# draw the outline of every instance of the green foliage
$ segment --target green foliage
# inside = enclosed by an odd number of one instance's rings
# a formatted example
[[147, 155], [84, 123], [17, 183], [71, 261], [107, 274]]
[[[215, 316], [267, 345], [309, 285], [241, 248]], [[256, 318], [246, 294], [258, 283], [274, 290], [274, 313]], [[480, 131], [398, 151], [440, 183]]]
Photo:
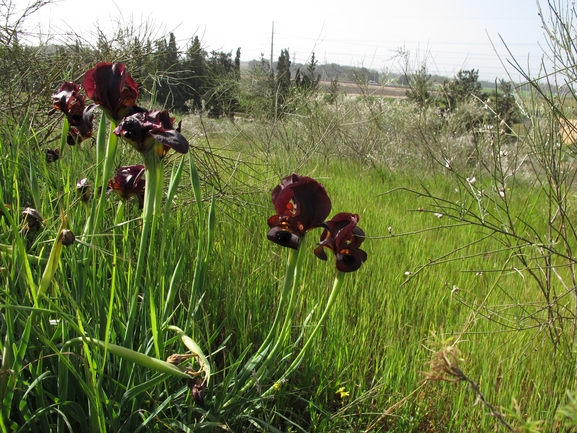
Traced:
[[430, 104], [431, 97], [432, 95], [433, 85], [430, 74], [428, 74], [426, 65], [422, 64], [420, 68], [414, 73], [408, 76], [408, 85], [410, 89], [406, 91], [406, 95], [409, 100], [414, 103], [422, 109]]
[[557, 410], [556, 415], [556, 419], [560, 421], [565, 428], [573, 429], [577, 427], [577, 395], [572, 391], [567, 391], [566, 395], [567, 403], [560, 406]]
[[442, 97], [442, 104], [447, 110], [452, 111], [456, 109], [461, 104], [474, 100], [478, 100], [483, 101], [485, 98], [479, 79], [479, 70], [460, 70], [454, 79], [444, 82], [441, 89]]
[[154, 84], [155, 96], [157, 101], [161, 106], [166, 107], [174, 108], [181, 111], [185, 111], [185, 104], [186, 96], [182, 94], [180, 89], [182, 76], [179, 61], [179, 52], [174, 34], [170, 32], [168, 41], [162, 38], [155, 41], [154, 64], [154, 69], [157, 75]]
[[[478, 77], [478, 70], [460, 71], [453, 80], [445, 80], [441, 86], [436, 86], [431, 76], [427, 71], [427, 67], [424, 63], [414, 72], [407, 71], [405, 75], [409, 89], [406, 93], [407, 99], [418, 107], [422, 111], [429, 109], [440, 110], [446, 118], [455, 117], [460, 120], [448, 122], [456, 125], [467, 133], [472, 133], [474, 140], [478, 140], [478, 132], [482, 127], [490, 125], [507, 133], [511, 132], [514, 124], [521, 121], [515, 98], [515, 90], [512, 83], [501, 79], [491, 94], [483, 92]], [[453, 128], [454, 132], [461, 134]]]
[[277, 70], [275, 77], [274, 89], [275, 103], [275, 117], [278, 117], [286, 109], [285, 105], [288, 103], [292, 88], [291, 81], [291, 73], [290, 69], [291, 63], [288, 49], [283, 49], [278, 59], [276, 70]]
[[31, 115], [29, 119], [34, 120], [35, 114], [41, 112], [44, 103], [50, 96], [54, 89], [54, 77], [72, 77], [82, 66], [81, 56], [69, 57], [70, 52], [78, 51], [78, 46], [73, 44], [70, 48], [55, 47], [43, 42], [34, 46], [27, 43], [29, 35], [22, 29], [27, 17], [38, 12], [41, 8], [51, 1], [30, 1], [25, 7], [18, 7], [14, 1], [4, 1], [0, 3], [0, 12], [3, 18], [3, 23], [0, 32], [0, 111], [3, 117], [10, 117], [17, 123], [27, 115]]
[[206, 62], [208, 74], [207, 82], [206, 86], [208, 90], [204, 93], [205, 105], [210, 117], [217, 118], [224, 116], [233, 117], [239, 106], [240, 49], [238, 49], [236, 55], [235, 61], [232, 60], [232, 53], [219, 52], [213, 51]]
[[288, 49], [283, 49], [276, 65], [277, 74], [273, 73], [268, 61], [261, 55], [260, 63], [253, 63], [252, 69], [244, 83], [242, 94], [243, 100], [242, 106], [245, 113], [260, 119], [279, 119], [288, 113], [294, 113], [300, 110], [308, 111], [308, 104], [314, 100], [320, 89], [320, 76], [317, 72], [318, 63], [313, 53], [305, 71], [302, 67], [297, 69], [294, 80], [291, 79], [291, 63]]
[[310, 59], [308, 64], [306, 70], [297, 69], [295, 80], [295, 86], [300, 90], [306, 92], [315, 92], [319, 90], [320, 75], [316, 74], [316, 69], [318, 65], [318, 61], [316, 60], [314, 52], [313, 52]]
[[330, 104], [334, 104], [337, 100], [339, 92], [338, 78], [332, 78], [326, 95], [326, 101]]
[[[419, 386], [429, 353], [424, 344], [433, 329], [461, 335], [462, 370], [477, 381], [481, 393], [496, 407], [509, 407], [513, 398], [518, 398], [525, 412], [553, 423], [551, 409], [572, 378], [564, 373], [574, 365], [560, 357], [544, 369], [542, 360], [551, 353], [540, 327], [525, 326], [521, 313], [545, 320], [545, 316], [527, 309], [539, 300], [539, 289], [507, 266], [515, 249], [503, 251], [500, 243], [481, 243], [490, 238], [483, 227], [461, 225], [479, 205], [466, 180], [430, 167], [422, 144], [441, 140], [443, 120], [428, 118], [404, 101], [392, 103], [369, 97], [318, 106], [304, 117], [291, 116], [273, 125], [239, 121], [234, 125], [208, 120], [203, 126], [211, 147], [232, 153], [234, 167], [226, 168], [226, 159], [210, 159], [204, 140], [195, 140], [199, 176], [185, 163], [183, 170], [192, 176], [166, 196], [166, 213], [159, 217], [168, 234], [146, 251], [142, 290], [133, 290], [141, 227], [135, 202], [119, 206], [108, 196], [103, 221], [103, 236], [79, 239], [92, 247], [79, 243], [62, 251], [61, 267], [54, 273], [49, 306], [35, 309], [31, 320], [26, 308], [31, 308], [25, 274], [17, 273], [28, 254], [47, 259], [50, 245], [41, 241], [51, 239], [60, 227], [59, 204], [69, 199], [75, 206], [63, 206], [71, 229], [81, 232], [87, 209], [75, 198], [74, 179], [93, 164], [90, 147], [65, 148], [63, 160], [49, 165], [38, 147], [31, 148], [39, 185], [41, 212], [51, 220], [31, 241], [33, 245], [17, 254], [19, 267], [11, 265], [13, 254], [0, 253], [10, 294], [3, 293], [0, 304], [15, 306], [2, 311], [4, 323], [14, 323], [4, 346], [26, 351], [31, 363], [21, 367], [11, 401], [21, 401], [21, 418], [9, 418], [18, 424], [47, 429], [59, 421], [77, 428], [164, 429], [167, 425], [218, 430], [225, 423], [231, 430], [257, 431], [255, 424], [286, 431], [298, 424], [304, 431], [382, 431], [495, 429], [495, 419], [475, 403], [469, 389], [445, 384]], [[256, 381], [257, 386], [231, 402], [231, 391], [250, 382], [235, 383], [239, 373], [254, 371], [245, 363], [266, 338], [282, 282], [284, 258], [263, 236], [263, 223], [271, 214], [269, 189], [273, 179], [295, 168], [321, 178], [329, 191], [334, 191], [334, 206], [360, 209], [369, 257], [385, 254], [386, 259], [367, 262], [357, 276], [347, 280], [325, 323], [310, 342], [310, 357], [303, 359], [296, 374], [283, 382]], [[180, 326], [199, 343], [214, 366], [214, 386], [204, 390], [204, 406], [194, 402], [192, 389], [187, 384], [104, 353], [101, 344], [67, 346], [67, 356], [47, 356], [59, 352], [58, 345], [84, 334], [101, 341], [122, 338], [130, 321], [129, 306], [136, 299], [137, 316], [129, 344], [148, 361], [187, 351], [164, 324]], [[313, 257], [303, 258], [307, 284], [296, 290], [292, 322], [306, 325], [288, 328], [299, 346], [312, 332], [331, 287], [326, 267]], [[5, 197], [21, 196], [21, 209], [33, 200], [29, 169], [19, 170], [25, 145], [11, 137], [10, 157], [2, 161]], [[524, 220], [542, 233], [544, 198], [527, 178], [520, 177], [510, 186], [508, 208], [512, 216], [522, 214], [526, 196], [538, 201]], [[203, 235], [199, 228], [209, 220], [204, 197], [212, 196], [208, 173], [215, 171], [229, 183], [216, 194], [215, 210], [221, 215], [214, 224], [211, 260], [204, 261], [205, 254], [190, 246]], [[437, 203], [428, 197], [394, 193], [376, 198], [376, 194], [406, 185], [419, 185], [459, 206], [458, 218], [450, 219], [448, 203], [441, 219], [433, 215]], [[489, 196], [492, 182], [476, 173], [478, 188], [488, 192], [488, 207], [501, 201], [498, 191]], [[421, 137], [420, 145], [400, 145], [433, 125], [438, 131]], [[44, 267], [28, 257], [32, 281], [39, 281]], [[279, 379], [294, 359], [286, 352], [287, 358], [274, 365]], [[454, 170], [471, 170], [465, 158], [451, 162]], [[166, 168], [165, 176], [171, 178], [181, 164], [177, 159]], [[195, 274], [206, 274], [205, 284], [192, 283]], [[60, 387], [44, 371], [58, 372]], [[36, 135], [23, 127], [20, 141]], [[488, 225], [496, 220], [497, 210], [485, 216]], [[527, 416], [511, 423], [531, 426]], [[207, 263], [207, 269], [196, 271], [196, 263]], [[193, 358], [192, 369], [201, 368]], [[432, 147], [431, 155], [442, 156]]]
[[495, 123], [510, 130], [514, 124], [520, 123], [521, 118], [518, 106], [515, 99], [515, 91], [513, 83], [504, 80], [500, 80], [498, 85], [492, 94], [489, 94], [489, 105], [492, 110], [494, 118], [497, 121]]
[[183, 63], [183, 69], [185, 72], [185, 80], [187, 88], [190, 89], [190, 109], [194, 112], [199, 112], [203, 109], [202, 100], [206, 85], [208, 71], [206, 63], [207, 53], [202, 47], [198, 36], [195, 36], [187, 50], [185, 59]]
[[242, 98], [241, 105], [243, 112], [250, 116], [260, 119], [270, 118], [274, 117], [275, 109], [274, 78], [270, 63], [261, 53], [260, 61], [253, 64], [252, 68], [247, 74], [247, 78], [241, 81], [241, 90]]

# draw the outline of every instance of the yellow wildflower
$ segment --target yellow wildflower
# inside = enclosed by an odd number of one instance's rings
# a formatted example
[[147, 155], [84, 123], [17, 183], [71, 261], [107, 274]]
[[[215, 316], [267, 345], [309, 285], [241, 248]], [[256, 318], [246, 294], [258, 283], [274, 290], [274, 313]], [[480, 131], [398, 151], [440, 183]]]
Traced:
[[341, 387], [336, 391], [336, 395], [337, 393], [341, 399], [343, 399], [349, 396], [351, 394], [347, 391], [346, 391], [345, 387]]

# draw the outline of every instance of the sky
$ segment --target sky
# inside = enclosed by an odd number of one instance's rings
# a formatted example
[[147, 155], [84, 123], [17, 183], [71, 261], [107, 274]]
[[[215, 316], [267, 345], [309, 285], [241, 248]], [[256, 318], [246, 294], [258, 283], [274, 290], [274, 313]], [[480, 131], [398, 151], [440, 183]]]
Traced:
[[[288, 49], [292, 62], [305, 63], [313, 52], [320, 64], [331, 63], [387, 71], [400, 71], [406, 65], [415, 70], [425, 63], [429, 73], [452, 77], [461, 69], [479, 69], [480, 79], [492, 81], [498, 78], [520, 81], [520, 75], [508, 62], [514, 59], [534, 77], [538, 74], [544, 51], [547, 46], [536, 0], [370, 0], [358, 3], [354, 0], [291, 0], [287, 1], [269, 0], [201, 0], [55, 0], [24, 21], [27, 30], [45, 35], [72, 31], [90, 40], [96, 26], [106, 32], [120, 25], [142, 26], [146, 22], [157, 36], [173, 31], [180, 49], [185, 49], [191, 38], [198, 35], [206, 51], [218, 50], [235, 52], [240, 47], [242, 61], [270, 57], [272, 29], [274, 24], [274, 61], [283, 49]], [[12, 0], [18, 11], [33, 0]], [[403, 60], [399, 52], [408, 53], [408, 60]], [[541, 0], [546, 17], [548, 13], [545, 2]]]

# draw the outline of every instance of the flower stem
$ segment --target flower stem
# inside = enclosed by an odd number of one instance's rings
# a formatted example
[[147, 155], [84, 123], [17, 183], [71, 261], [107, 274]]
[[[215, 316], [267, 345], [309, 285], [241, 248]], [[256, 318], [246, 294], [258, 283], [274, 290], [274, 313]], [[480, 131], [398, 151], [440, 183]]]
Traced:
[[[194, 304], [197, 300], [197, 296], [199, 296], [199, 290], [202, 286], [205, 272], [205, 263], [203, 259], [205, 248], [205, 224], [200, 177], [196, 168], [192, 152], [188, 152], [188, 156], [190, 171], [190, 177], [193, 193], [198, 211], [197, 213], [198, 217], [197, 231], [198, 237], [197, 244], [196, 261], [190, 293], [190, 297], [188, 311], [194, 311]], [[194, 321], [193, 315], [189, 314], [185, 323], [184, 329], [189, 329]]]
[[[149, 242], [154, 231], [152, 229], [155, 224], [157, 201], [159, 201], [158, 194], [158, 188], [162, 186], [162, 166], [155, 152], [151, 151], [144, 155], [145, 175], [146, 182], [144, 204], [142, 229], [136, 269], [132, 286], [135, 292], [131, 297], [126, 331], [124, 338], [124, 346], [128, 347], [128, 342], [133, 338], [134, 332], [136, 312], [139, 295], [143, 290], [144, 286], [142, 279], [144, 274], [145, 265], [149, 251], [153, 242]], [[156, 187], [159, 180], [161, 186]]]
[[[281, 382], [296, 370], [306, 355], [309, 348], [314, 338], [325, 321], [341, 290], [344, 279], [345, 273], [337, 271], [333, 285], [333, 287], [324, 310], [313, 330], [306, 341], [300, 352], [282, 376], [276, 382]], [[273, 387], [270, 387], [263, 395], [269, 394], [273, 391]]]
[[[299, 250], [289, 249], [288, 257], [283, 286], [281, 292], [277, 309], [273, 322], [265, 339], [259, 348], [252, 356], [242, 368], [242, 372], [237, 378], [237, 382], [240, 387], [240, 391], [237, 397], [247, 390], [254, 384], [255, 380], [260, 380], [267, 371], [270, 364], [276, 361], [277, 354], [283, 347], [287, 336], [287, 332], [290, 333], [290, 325], [292, 321], [296, 288], [302, 263], [304, 238], [303, 236]], [[231, 404], [236, 398], [232, 398], [225, 405]], [[284, 317], [284, 321], [281, 320], [283, 310], [285, 312]]]
[[[279, 309], [277, 315], [283, 308], [285, 312], [284, 320], [282, 322], [280, 330], [277, 334], [276, 339], [272, 348], [268, 353], [265, 360], [258, 370], [256, 376], [259, 377], [268, 369], [270, 364], [277, 361], [277, 356], [285, 347], [285, 343], [290, 336], [294, 313], [294, 305], [296, 297], [297, 287], [299, 283], [301, 269], [304, 255], [301, 251], [305, 250], [305, 237], [303, 236], [300, 241], [298, 253], [297, 252], [296, 264], [294, 268], [294, 272], [291, 272], [292, 280], [290, 283], [290, 296], [288, 300], [288, 304], [285, 307], [282, 302], [279, 305]], [[287, 275], [289, 272], [287, 268]]]
[[190, 379], [191, 376], [178, 367], [165, 361], [151, 357], [145, 354], [132, 350], [128, 348], [86, 336], [73, 338], [64, 343], [61, 349], [62, 353], [67, 353], [72, 345], [83, 343], [89, 348], [92, 346], [98, 346], [106, 350], [112, 354], [132, 363], [139, 365], [151, 370], [184, 379]]
[[148, 252], [146, 261], [150, 263], [154, 263], [156, 268], [154, 273], [147, 275], [145, 279], [145, 285], [148, 290], [148, 298], [151, 326], [156, 357], [160, 358], [161, 354], [160, 343], [159, 339], [160, 335], [156, 304], [157, 306], [155, 294], [158, 290], [157, 281], [151, 280], [155, 276], [162, 278], [164, 274], [164, 259], [160, 256], [156, 256], [158, 247], [156, 240], [158, 223], [158, 216], [162, 213], [161, 205], [163, 190], [163, 167], [155, 152], [148, 152], [155, 154], [150, 157], [155, 159], [155, 169], [153, 174], [156, 176], [154, 184], [152, 211], [153, 212], [148, 245]]
[[59, 151], [59, 157], [62, 158], [64, 152], [67, 145], [67, 138], [70, 125], [69, 119], [65, 116], [64, 115], [64, 120], [63, 122], [61, 135]]
[[95, 186], [101, 188], [99, 198], [93, 202], [93, 208], [84, 231], [84, 235], [96, 235], [103, 218], [104, 213], [106, 192], [108, 181], [111, 175], [117, 148], [118, 138], [112, 131], [116, 128], [115, 122], [111, 122], [107, 143], [106, 140], [106, 125], [105, 116], [102, 116], [97, 137], [97, 166], [102, 168], [102, 178], [96, 177]]
[[[294, 303], [294, 290], [297, 273], [300, 273], [300, 267], [296, 266], [303, 261], [298, 259], [304, 255], [300, 253], [304, 249], [301, 244], [301, 248], [297, 250], [293, 249], [289, 249], [289, 253], [287, 263], [284, 280], [275, 317], [268, 334], [255, 355], [256, 356], [266, 352], [274, 337], [280, 325], [281, 312], [285, 310], [285, 321], [283, 323], [283, 329], [284, 325], [291, 315], [290, 308], [285, 309], [285, 307], [286, 300], [290, 294], [289, 306]], [[304, 239], [304, 236], [301, 240], [301, 243]]]

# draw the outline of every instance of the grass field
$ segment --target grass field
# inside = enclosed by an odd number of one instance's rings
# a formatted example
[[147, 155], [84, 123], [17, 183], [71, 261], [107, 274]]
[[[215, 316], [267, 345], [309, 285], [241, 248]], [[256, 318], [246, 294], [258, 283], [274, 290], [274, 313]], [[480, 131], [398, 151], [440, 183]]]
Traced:
[[[496, 422], [487, 409], [475, 403], [477, 397], [465, 383], [423, 382], [435, 351], [458, 342], [460, 368], [477, 383], [486, 399], [501, 409], [509, 419], [545, 419], [548, 426], [552, 426], [554, 409], [564, 399], [564, 390], [572, 387], [574, 378], [559, 371], [571, 371], [572, 359], [559, 359], [546, 367], [542, 362], [552, 356], [545, 329], [534, 326], [527, 310], [539, 304], [539, 294], [513, 266], [507, 266], [513, 253], [492, 239], [476, 244], [489, 233], [474, 227], [463, 227], [434, 214], [431, 201], [402, 191], [382, 196], [383, 192], [420, 183], [439, 194], [457, 198], [450, 175], [422, 178], [364, 167], [345, 161], [328, 163], [319, 161], [307, 166], [305, 172], [322, 181], [338, 202], [358, 211], [367, 236], [366, 247], [369, 260], [347, 285], [310, 360], [305, 363], [303, 375], [287, 385], [289, 392], [314, 405], [309, 407], [311, 423], [305, 430], [364, 431], [369, 427], [379, 431], [468, 431], [497, 429]], [[303, 289], [303, 314], [327, 296], [328, 278], [315, 277], [315, 285]], [[254, 227], [246, 236], [257, 237], [258, 222], [244, 221], [242, 227]], [[335, 392], [344, 386], [351, 395], [341, 400]], [[530, 185], [518, 186], [532, 196]], [[227, 292], [234, 289], [234, 281], [225, 284]], [[258, 307], [254, 305], [246, 310], [254, 316]], [[262, 210], [260, 221], [266, 219], [266, 210]], [[546, 216], [534, 214], [536, 221]], [[233, 298], [244, 298], [243, 291]], [[312, 258], [309, 266], [318, 266]]]
[[[142, 220], [135, 200], [123, 202], [108, 194], [84, 203], [74, 187], [78, 178], [87, 177], [94, 186], [103, 180], [93, 147], [86, 145], [65, 148], [56, 164], [48, 162], [34, 132], [24, 127], [16, 132], [4, 130], [2, 174], [3, 205], [1, 270], [6, 289], [0, 301], [3, 307], [3, 431], [34, 429], [123, 431], [208, 429], [306, 431], [493, 431], [498, 428], [557, 429], [556, 409], [571, 402], [564, 393], [574, 387], [571, 322], [556, 323], [530, 270], [547, 273], [538, 244], [523, 244], [529, 230], [537, 234], [548, 230], [550, 202], [542, 184], [524, 172], [506, 182], [506, 194], [495, 188], [496, 179], [477, 170], [478, 180], [466, 180], [453, 170], [401, 171], [378, 161], [302, 151], [299, 121], [271, 131], [269, 143], [262, 142], [263, 126], [254, 122], [201, 119], [195, 116], [184, 119], [183, 133], [190, 138], [190, 157], [174, 154], [163, 161], [165, 183], [162, 194], [163, 216], [158, 214], [143, 263], [140, 250], [147, 212]], [[318, 261], [311, 252], [321, 230], [309, 233], [299, 281], [294, 287], [286, 331], [276, 336], [283, 345], [267, 369], [251, 364], [251, 354], [259, 353], [273, 323], [285, 272], [286, 249], [266, 240], [267, 220], [274, 212], [269, 192], [292, 168], [323, 183], [331, 199], [334, 212], [357, 212], [366, 237], [363, 247], [369, 257], [358, 271], [346, 276], [339, 297], [317, 333], [312, 331], [328, 298], [335, 274], [334, 263]], [[188, 350], [175, 337], [173, 326], [183, 329], [206, 355], [208, 365], [192, 358], [192, 369], [211, 367], [210, 383], [201, 402], [195, 399], [193, 389], [152, 362]], [[574, 308], [570, 290], [553, 288], [561, 318]], [[61, 226], [77, 234], [77, 242], [54, 257]], [[19, 221], [21, 212], [34, 206], [45, 219], [37, 233], [32, 233], [30, 220]], [[311, 335], [310, 351], [290, 377], [283, 374]], [[121, 142], [114, 160], [121, 166], [139, 159]], [[547, 260], [561, 285], [571, 277], [553, 255]], [[512, 244], [494, 228], [520, 231]], [[518, 262], [520, 252], [529, 258], [523, 269]], [[472, 217], [484, 213], [482, 224]], [[102, 206], [102, 221], [94, 219]], [[113, 343], [135, 352], [122, 352]]]

